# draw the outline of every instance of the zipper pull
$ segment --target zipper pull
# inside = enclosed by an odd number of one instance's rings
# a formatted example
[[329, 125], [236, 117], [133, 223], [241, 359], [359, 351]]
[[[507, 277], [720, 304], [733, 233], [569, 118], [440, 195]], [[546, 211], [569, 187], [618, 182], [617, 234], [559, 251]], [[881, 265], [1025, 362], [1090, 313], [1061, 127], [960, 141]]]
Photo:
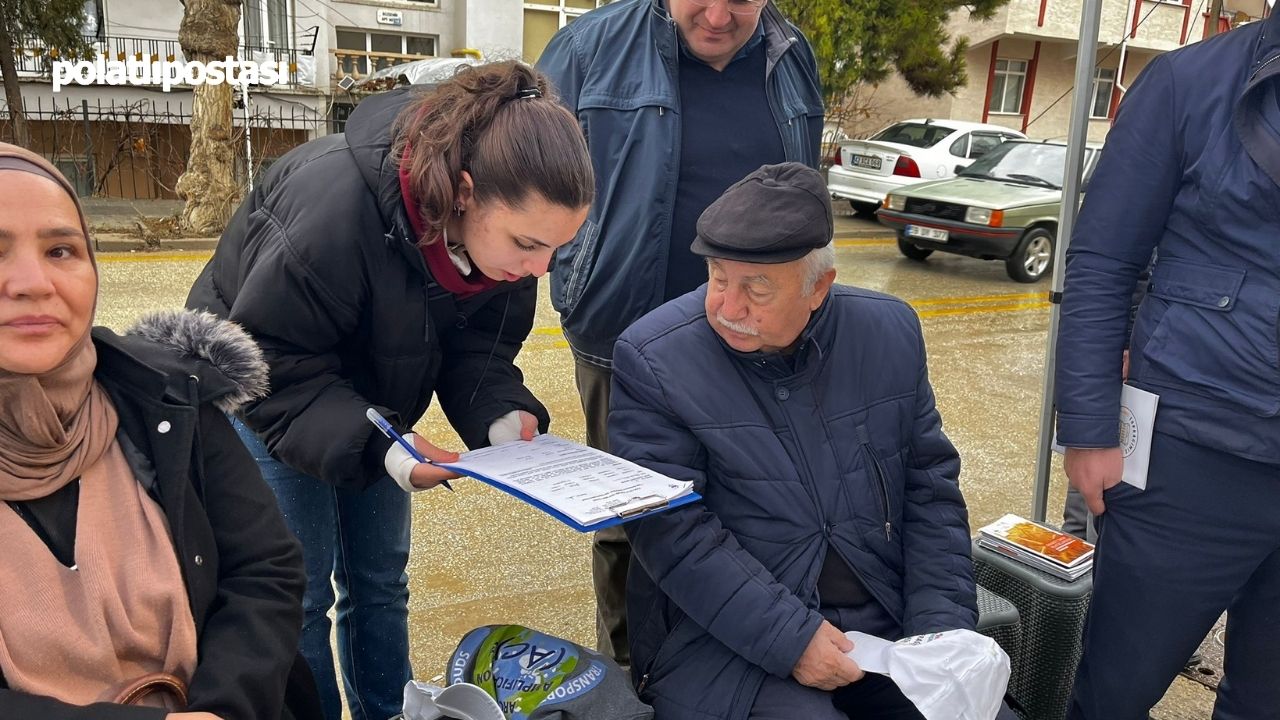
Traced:
[[637, 685], [636, 692], [637, 696], [641, 694], [647, 685], [650, 675], [649, 673], [645, 673], [640, 680], [639, 684]]
[[886, 541], [889, 541], [891, 536], [891, 522], [886, 521], [884, 525], [885, 535], [886, 537]]

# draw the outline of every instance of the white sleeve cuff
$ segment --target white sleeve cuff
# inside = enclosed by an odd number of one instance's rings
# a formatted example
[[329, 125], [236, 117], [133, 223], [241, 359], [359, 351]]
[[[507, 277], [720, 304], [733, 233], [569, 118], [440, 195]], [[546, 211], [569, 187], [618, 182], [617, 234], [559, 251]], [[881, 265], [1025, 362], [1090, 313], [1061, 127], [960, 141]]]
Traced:
[[[393, 442], [384, 455], [384, 467], [387, 473], [396, 483], [400, 487], [407, 492], [416, 492], [426, 489], [414, 486], [410, 481], [410, 475], [412, 471], [419, 463], [410, 453], [397, 442]], [[412, 444], [417, 436], [413, 433], [406, 433], [402, 436]]]
[[519, 410], [513, 410], [500, 417], [489, 426], [488, 438], [491, 445], [497, 445], [512, 441], [521, 439], [522, 424]]

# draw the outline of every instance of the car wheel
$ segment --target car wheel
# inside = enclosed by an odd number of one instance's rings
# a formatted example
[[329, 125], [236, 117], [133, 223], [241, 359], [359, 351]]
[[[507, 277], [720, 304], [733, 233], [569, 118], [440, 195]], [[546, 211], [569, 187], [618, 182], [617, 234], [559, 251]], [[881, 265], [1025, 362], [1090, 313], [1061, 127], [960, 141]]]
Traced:
[[912, 260], [923, 261], [932, 254], [934, 250], [920, 247], [909, 242], [899, 237], [897, 242], [898, 248], [901, 254]]
[[1006, 261], [1006, 268], [1010, 277], [1016, 281], [1026, 283], [1032, 283], [1039, 280], [1052, 270], [1054, 255], [1055, 235], [1044, 228], [1033, 228], [1024, 234], [1013, 254]]
[[875, 213], [879, 208], [879, 204], [860, 201], [850, 200], [850, 206], [857, 214], [874, 217]]

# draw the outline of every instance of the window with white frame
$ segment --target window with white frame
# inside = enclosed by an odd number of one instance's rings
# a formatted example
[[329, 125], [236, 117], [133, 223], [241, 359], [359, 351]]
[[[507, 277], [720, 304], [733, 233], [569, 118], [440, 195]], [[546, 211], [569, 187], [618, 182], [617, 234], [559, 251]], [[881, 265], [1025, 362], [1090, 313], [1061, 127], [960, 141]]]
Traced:
[[289, 33], [290, 28], [289, 3], [285, 0], [243, 0], [242, 13], [245, 46], [260, 50], [271, 48], [284, 50], [292, 46]]
[[349, 29], [336, 29], [335, 51], [342, 73], [361, 76], [389, 66], [411, 60], [437, 56], [438, 40], [437, 36], [413, 35]]
[[1090, 118], [1106, 119], [1110, 116], [1112, 98], [1116, 82], [1116, 70], [1111, 68], [1096, 68], [1093, 80], [1093, 96], [1090, 108]]
[[997, 113], [1015, 114], [1020, 113], [1027, 72], [1028, 62], [1024, 60], [998, 59], [995, 67], [991, 97], [990, 112]]
[[536, 62], [554, 34], [560, 29], [571, 23], [578, 17], [598, 7], [608, 4], [611, 0], [537, 0], [530, 2], [525, 2], [523, 6], [524, 12], [523, 59], [530, 64]]

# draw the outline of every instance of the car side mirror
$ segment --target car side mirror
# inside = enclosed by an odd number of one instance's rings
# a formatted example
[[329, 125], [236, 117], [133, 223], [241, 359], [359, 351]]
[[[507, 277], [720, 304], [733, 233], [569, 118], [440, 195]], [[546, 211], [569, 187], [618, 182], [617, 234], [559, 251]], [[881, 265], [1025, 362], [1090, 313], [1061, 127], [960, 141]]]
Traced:
[[964, 170], [966, 169], [966, 166], [962, 165], [955, 165], [954, 170], [955, 174], [959, 174]]

